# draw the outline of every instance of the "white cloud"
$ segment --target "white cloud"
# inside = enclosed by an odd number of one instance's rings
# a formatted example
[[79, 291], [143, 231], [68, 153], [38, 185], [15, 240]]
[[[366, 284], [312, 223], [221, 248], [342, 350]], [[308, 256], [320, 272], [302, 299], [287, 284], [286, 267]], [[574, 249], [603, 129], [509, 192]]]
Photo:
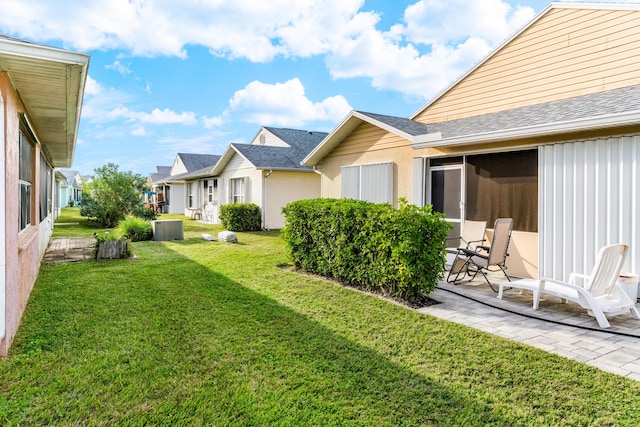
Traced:
[[144, 127], [143, 126], [139, 126], [131, 130], [131, 135], [136, 136], [144, 136], [146, 135], [146, 131]]
[[514, 9], [510, 4], [502, 0], [449, 0], [445, 2], [438, 0], [421, 0], [406, 8], [404, 16], [406, 24], [403, 33], [408, 39], [416, 43], [441, 45], [446, 44], [456, 44], [460, 41], [470, 38], [477, 38], [485, 40], [489, 45], [495, 45], [503, 40], [528, 21], [535, 15], [532, 8], [519, 6]]
[[98, 95], [102, 92], [102, 88], [100, 84], [94, 79], [89, 75], [87, 75], [84, 92], [85, 96], [89, 97]]
[[269, 84], [257, 81], [251, 82], [243, 89], [236, 92], [229, 103], [231, 112], [241, 117], [243, 121], [263, 125], [292, 126], [302, 126], [315, 121], [337, 121], [345, 116], [352, 108], [343, 96], [339, 95], [327, 98], [319, 102], [314, 102], [305, 96], [305, 89], [298, 77], [283, 83]]
[[205, 128], [209, 129], [222, 126], [224, 123], [224, 118], [222, 117], [208, 117], [204, 116], [203, 119], [203, 123]]
[[151, 111], [151, 113], [133, 111], [126, 107], [122, 106], [116, 108], [109, 113], [109, 117], [113, 119], [122, 118], [126, 119], [129, 122], [136, 122], [152, 124], [178, 124], [190, 126], [197, 123], [196, 115], [192, 112], [177, 113], [166, 108], [163, 111], [157, 108]]
[[175, 154], [180, 152], [193, 153], [208, 153], [221, 152], [218, 146], [213, 142], [215, 135], [209, 134], [187, 137], [183, 135], [179, 136], [166, 136], [157, 140], [154, 150], [163, 153]]
[[396, 24], [387, 32], [381, 32], [372, 26], [338, 46], [327, 57], [327, 65], [333, 78], [345, 78], [370, 77], [373, 88], [399, 91], [412, 98], [430, 98], [489, 52], [496, 44], [532, 18], [534, 13], [531, 8], [517, 8], [514, 12], [509, 4], [500, 0], [455, 0], [444, 2], [437, 0], [422, 0], [405, 9], [405, 25]]
[[[129, 56], [176, 56], [185, 59], [187, 44], [207, 47], [213, 55], [231, 59], [243, 58], [253, 62], [267, 62], [276, 57], [306, 57], [325, 54], [330, 74], [335, 78], [367, 77], [375, 88], [402, 92], [409, 97], [430, 97], [533, 16], [531, 7], [513, 7], [505, 0], [419, 0], [405, 9], [404, 20], [385, 31], [379, 29], [380, 14], [363, 10], [365, 0], [272, 0], [267, 2], [251, 0], [183, 0], [179, 2], [171, 0], [97, 0], [86, 2], [31, 0], [26, 6], [24, 0], [3, 0], [0, 28], [6, 32], [37, 40], [61, 39], [66, 46], [83, 51], [117, 49], [125, 50]], [[130, 72], [129, 67], [120, 62], [121, 55], [110, 67], [122, 73]]]
[[132, 72], [129, 66], [122, 64], [118, 59], [111, 64], [104, 67], [110, 69], [112, 69], [118, 72], [123, 75], [129, 74]]

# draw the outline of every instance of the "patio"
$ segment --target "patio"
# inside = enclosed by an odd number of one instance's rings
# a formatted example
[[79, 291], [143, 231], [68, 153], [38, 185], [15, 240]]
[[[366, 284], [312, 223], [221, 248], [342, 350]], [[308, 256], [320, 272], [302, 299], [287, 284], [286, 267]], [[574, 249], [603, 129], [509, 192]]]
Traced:
[[[509, 339], [527, 344], [555, 354], [585, 363], [603, 370], [625, 376], [640, 381], [640, 320], [635, 320], [628, 314], [608, 318], [611, 324], [610, 329], [601, 329], [595, 319], [587, 314], [586, 310], [572, 303], [562, 304], [558, 298], [542, 296], [539, 310], [532, 310], [532, 295], [525, 291], [522, 295], [519, 289], [505, 289], [503, 300], [499, 300], [483, 279], [476, 278], [473, 282], [454, 285], [442, 281], [431, 295], [439, 304], [419, 309], [420, 312], [482, 330]], [[505, 279], [500, 273], [489, 278], [496, 284]]]

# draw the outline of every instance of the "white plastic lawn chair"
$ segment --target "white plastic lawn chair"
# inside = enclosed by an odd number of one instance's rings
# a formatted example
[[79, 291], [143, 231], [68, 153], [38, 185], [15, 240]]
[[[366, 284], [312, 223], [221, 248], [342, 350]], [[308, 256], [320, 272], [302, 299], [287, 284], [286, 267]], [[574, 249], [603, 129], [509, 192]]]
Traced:
[[[588, 314], [595, 317], [602, 328], [611, 327], [606, 317], [630, 312], [635, 319], [640, 319], [640, 314], [636, 308], [635, 303], [617, 282], [628, 251], [628, 246], [623, 244], [614, 244], [600, 249], [593, 271], [590, 276], [572, 273], [567, 282], [544, 278], [539, 280], [525, 279], [518, 281], [501, 283], [498, 298], [502, 297], [503, 288], [508, 287], [528, 289], [533, 292], [533, 308], [538, 310], [540, 295], [545, 294], [561, 298], [562, 302], [571, 301], [588, 310]], [[578, 278], [583, 279], [582, 286], [575, 283]]]
[[204, 205], [203, 221], [204, 223], [209, 224], [213, 224], [215, 221], [215, 212], [216, 208], [212, 203], [208, 203]]

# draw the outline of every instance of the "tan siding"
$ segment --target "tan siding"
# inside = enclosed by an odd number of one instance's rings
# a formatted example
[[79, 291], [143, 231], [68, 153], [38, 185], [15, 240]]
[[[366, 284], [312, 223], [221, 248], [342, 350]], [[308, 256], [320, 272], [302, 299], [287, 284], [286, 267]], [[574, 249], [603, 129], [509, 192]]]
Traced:
[[640, 11], [554, 9], [535, 23], [414, 118], [420, 122], [431, 123], [465, 117], [577, 96], [636, 84], [640, 83]]
[[354, 130], [345, 140], [341, 142], [339, 146], [334, 149], [329, 156], [338, 156], [365, 152], [367, 151], [384, 150], [392, 148], [401, 147], [410, 145], [409, 141], [392, 133], [386, 131], [368, 123], [363, 123]]

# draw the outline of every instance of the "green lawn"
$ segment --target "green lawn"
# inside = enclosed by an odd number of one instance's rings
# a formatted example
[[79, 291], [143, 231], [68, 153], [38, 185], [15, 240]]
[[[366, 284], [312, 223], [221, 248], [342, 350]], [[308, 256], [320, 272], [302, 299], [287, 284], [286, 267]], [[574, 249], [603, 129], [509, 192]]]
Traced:
[[[289, 260], [277, 232], [238, 233], [239, 243], [204, 242], [198, 236], [205, 231], [215, 235], [221, 228], [185, 220], [186, 241], [133, 243], [137, 259], [43, 266], [8, 360], [0, 361], [0, 425], [8, 425], [352, 425], [640, 425], [640, 383], [475, 330], [430, 317], [371, 296], [278, 267]], [[70, 231], [80, 233], [82, 226], [71, 226]]]

